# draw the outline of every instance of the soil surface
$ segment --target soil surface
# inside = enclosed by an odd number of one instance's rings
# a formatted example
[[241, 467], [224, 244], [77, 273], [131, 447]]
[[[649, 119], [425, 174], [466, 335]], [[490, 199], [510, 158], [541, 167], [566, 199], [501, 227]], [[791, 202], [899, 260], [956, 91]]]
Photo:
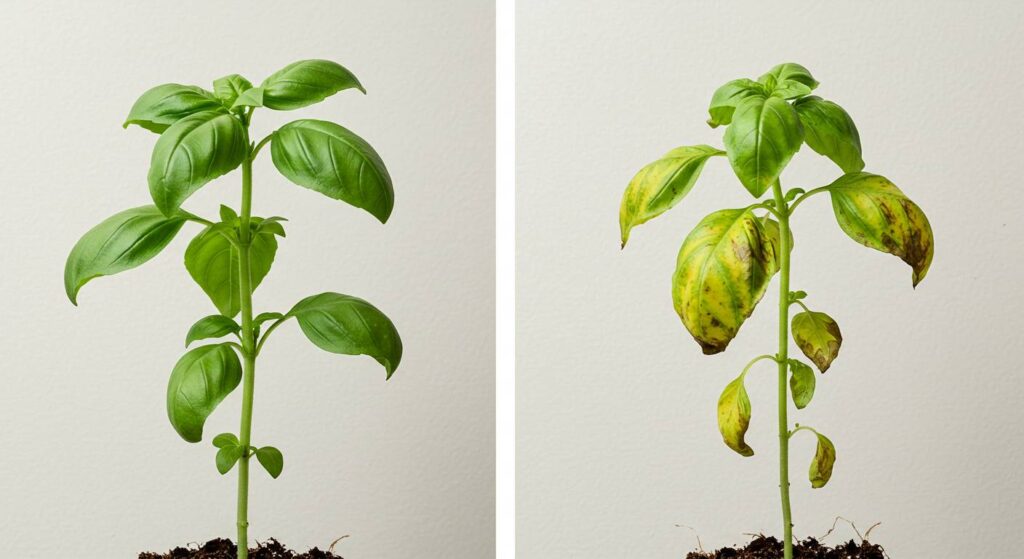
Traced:
[[[852, 540], [834, 547], [828, 547], [820, 543], [814, 538], [809, 538], [797, 543], [794, 547], [794, 559], [888, 559], [882, 547], [865, 541], [857, 544]], [[757, 536], [743, 548], [725, 547], [712, 552], [690, 552], [685, 559], [781, 559], [783, 555], [783, 543], [774, 537]]]
[[[236, 546], [232, 541], [225, 539], [214, 539], [201, 546], [194, 544], [188, 548], [178, 547], [164, 554], [148, 552], [140, 553], [138, 559], [237, 559]], [[273, 538], [266, 542], [258, 543], [257, 547], [249, 549], [249, 559], [342, 559], [341, 557], [332, 553], [314, 548], [301, 554], [288, 549]]]

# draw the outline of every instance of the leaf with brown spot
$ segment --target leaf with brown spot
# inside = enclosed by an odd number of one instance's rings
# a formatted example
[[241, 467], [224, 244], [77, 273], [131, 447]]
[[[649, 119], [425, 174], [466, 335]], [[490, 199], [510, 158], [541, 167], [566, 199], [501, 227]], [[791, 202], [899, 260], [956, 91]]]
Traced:
[[913, 284], [915, 288], [925, 276], [933, 258], [934, 242], [931, 227], [923, 211], [885, 177], [864, 172], [845, 174], [827, 187], [831, 194], [834, 212], [841, 228], [854, 240], [868, 247], [895, 255], [911, 266], [913, 270]]
[[836, 450], [831, 440], [819, 433], [815, 433], [817, 437], [817, 446], [816, 453], [811, 463], [809, 471], [809, 478], [813, 488], [820, 488], [825, 486], [831, 477], [836, 457]]
[[842, 341], [842, 335], [836, 322], [828, 315], [824, 313], [807, 311], [796, 314], [792, 320], [791, 325], [794, 341], [801, 350], [818, 368], [822, 373], [826, 372], [838, 354]]
[[645, 166], [633, 177], [624, 193], [620, 208], [620, 225], [622, 247], [626, 245], [632, 228], [658, 216], [670, 209], [685, 197], [693, 187], [707, 160], [712, 156], [725, 155], [725, 152], [706, 145], [680, 147], [672, 150], [656, 161]]
[[718, 425], [724, 441], [727, 446], [743, 456], [752, 456], [755, 451], [745, 442], [744, 437], [749, 425], [751, 414], [750, 402], [743, 383], [745, 375], [741, 375], [726, 386], [721, 395], [718, 402]]
[[776, 260], [778, 233], [773, 236], [764, 222], [750, 208], [720, 210], [705, 217], [686, 238], [681, 247], [672, 283], [673, 299], [676, 311], [687, 329], [701, 347], [705, 355], [723, 352], [763, 295], [772, 276], [779, 268]]

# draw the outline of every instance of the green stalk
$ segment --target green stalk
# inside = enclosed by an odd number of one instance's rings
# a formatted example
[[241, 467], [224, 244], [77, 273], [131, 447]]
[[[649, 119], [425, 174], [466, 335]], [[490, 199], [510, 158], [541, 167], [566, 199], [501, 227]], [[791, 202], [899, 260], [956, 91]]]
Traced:
[[250, 228], [252, 185], [252, 146], [242, 164], [242, 198], [239, 233], [239, 274], [242, 342], [244, 362], [243, 367], [243, 396], [241, 421], [239, 440], [244, 452], [238, 463], [237, 518], [237, 559], [248, 559], [247, 535], [248, 521], [247, 513], [248, 506], [249, 470], [255, 365], [255, 340], [252, 319], [252, 293], [250, 275]]
[[789, 220], [790, 210], [783, 197], [781, 181], [777, 180], [773, 186], [773, 192], [778, 215], [780, 239], [779, 271], [780, 275], [778, 368], [778, 432], [780, 445], [779, 460], [780, 487], [784, 529], [784, 559], [793, 559], [792, 543], [792, 520], [790, 500], [789, 468], [788, 387], [788, 340], [789, 326], [790, 234]]

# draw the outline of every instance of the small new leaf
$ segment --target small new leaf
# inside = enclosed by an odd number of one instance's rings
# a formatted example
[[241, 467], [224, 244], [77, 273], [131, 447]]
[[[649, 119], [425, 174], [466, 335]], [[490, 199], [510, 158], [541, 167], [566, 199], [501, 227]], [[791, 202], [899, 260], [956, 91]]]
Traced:
[[720, 396], [718, 403], [718, 423], [720, 432], [726, 445], [733, 450], [743, 456], [752, 456], [754, 452], [744, 439], [751, 417], [751, 405], [743, 383], [745, 377], [741, 375], [727, 385]]
[[218, 79], [213, 82], [215, 96], [219, 99], [225, 107], [231, 108], [240, 95], [254, 86], [245, 78], [237, 74], [232, 74]]
[[624, 193], [620, 209], [620, 226], [622, 247], [626, 245], [632, 228], [662, 214], [674, 206], [686, 196], [695, 184], [706, 161], [712, 156], [725, 155], [725, 152], [706, 145], [698, 145], [673, 149], [660, 159], [644, 167], [634, 176]]
[[240, 444], [238, 438], [232, 433], [222, 433], [213, 438], [212, 442], [215, 447], [220, 448], [224, 448], [230, 446], [236, 446]]
[[233, 227], [236, 223], [239, 218], [238, 214], [231, 208], [227, 206], [222, 204], [219, 209], [219, 214], [222, 222]]
[[811, 463], [809, 471], [809, 478], [813, 488], [820, 488], [825, 486], [831, 477], [836, 457], [836, 450], [833, 444], [828, 438], [823, 435], [816, 433], [817, 439], [817, 447], [815, 455]]
[[829, 315], [819, 312], [801, 312], [792, 317], [791, 326], [794, 341], [801, 350], [817, 367], [822, 373], [826, 372], [833, 361], [838, 355], [842, 341], [841, 332], [837, 324]]
[[277, 448], [269, 446], [259, 448], [256, 452], [256, 457], [259, 462], [270, 475], [275, 479], [279, 477], [283, 469], [283, 455]]
[[740, 102], [749, 97], [754, 96], [766, 97], [766, 92], [762, 85], [752, 80], [746, 79], [738, 79], [729, 82], [718, 88], [714, 93], [710, 102], [708, 111], [710, 116], [707, 122], [713, 129], [721, 125], [731, 124], [733, 115]]
[[325, 60], [305, 60], [292, 63], [268, 77], [262, 84], [264, 106], [277, 110], [291, 110], [317, 103], [338, 92], [352, 88], [365, 92], [365, 90], [353, 74], [337, 63]]
[[217, 344], [198, 347], [187, 352], [175, 365], [169, 380], [167, 392], [167, 410], [169, 421], [181, 437], [188, 442], [199, 442], [202, 438], [203, 427], [206, 419], [221, 401], [236, 388], [242, 377], [242, 369], [238, 356], [232, 348], [225, 344]]
[[221, 447], [216, 454], [216, 466], [219, 473], [223, 475], [228, 473], [243, 455], [245, 450], [242, 446], [234, 445]]
[[816, 381], [812, 368], [801, 361], [789, 358], [788, 362], [791, 374], [790, 381], [790, 385], [793, 401], [797, 409], [803, 409], [808, 405], [812, 398], [814, 393]]
[[277, 320], [283, 318], [284, 314], [277, 312], [263, 312], [256, 316], [253, 320], [254, 325], [259, 325], [266, 321], [273, 320]]
[[801, 82], [794, 80], [785, 80], [775, 86], [772, 90], [771, 95], [777, 97], [788, 100], [805, 96], [811, 93], [811, 88]]
[[196, 322], [189, 330], [186, 337], [185, 346], [188, 347], [192, 342], [204, 339], [217, 338], [232, 334], [237, 334], [241, 329], [239, 325], [231, 318], [219, 314], [205, 317]]
[[819, 85], [818, 81], [814, 79], [808, 69], [799, 64], [793, 63], [783, 63], [774, 67], [766, 73], [759, 77], [759, 82], [763, 84], [771, 80], [777, 84], [781, 84], [787, 81], [795, 81], [807, 86], [811, 91]]
[[255, 87], [245, 91], [238, 96], [231, 106], [232, 109], [237, 109], [243, 107], [260, 107], [264, 106], [264, 89], [261, 87]]

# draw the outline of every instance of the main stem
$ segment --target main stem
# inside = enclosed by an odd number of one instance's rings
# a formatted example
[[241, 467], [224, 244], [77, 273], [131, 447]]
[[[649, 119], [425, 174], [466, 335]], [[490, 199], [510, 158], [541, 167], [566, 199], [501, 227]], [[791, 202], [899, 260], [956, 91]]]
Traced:
[[237, 516], [237, 559], [248, 559], [247, 533], [248, 525], [248, 500], [250, 449], [254, 385], [256, 343], [252, 321], [252, 294], [250, 274], [250, 244], [251, 236], [250, 227], [252, 188], [252, 151], [251, 145], [242, 166], [242, 197], [239, 233], [239, 272], [241, 323], [241, 343], [243, 350], [243, 394], [241, 422], [239, 436], [240, 445], [245, 449], [238, 465]]
[[778, 384], [778, 432], [780, 445], [779, 460], [779, 472], [784, 534], [784, 559], [793, 559], [792, 542], [792, 520], [790, 500], [788, 468], [789, 464], [788, 387], [788, 359], [790, 255], [790, 244], [789, 209], [784, 199], [780, 180], [772, 186], [778, 216], [780, 240], [779, 268], [780, 276], [779, 309]]

